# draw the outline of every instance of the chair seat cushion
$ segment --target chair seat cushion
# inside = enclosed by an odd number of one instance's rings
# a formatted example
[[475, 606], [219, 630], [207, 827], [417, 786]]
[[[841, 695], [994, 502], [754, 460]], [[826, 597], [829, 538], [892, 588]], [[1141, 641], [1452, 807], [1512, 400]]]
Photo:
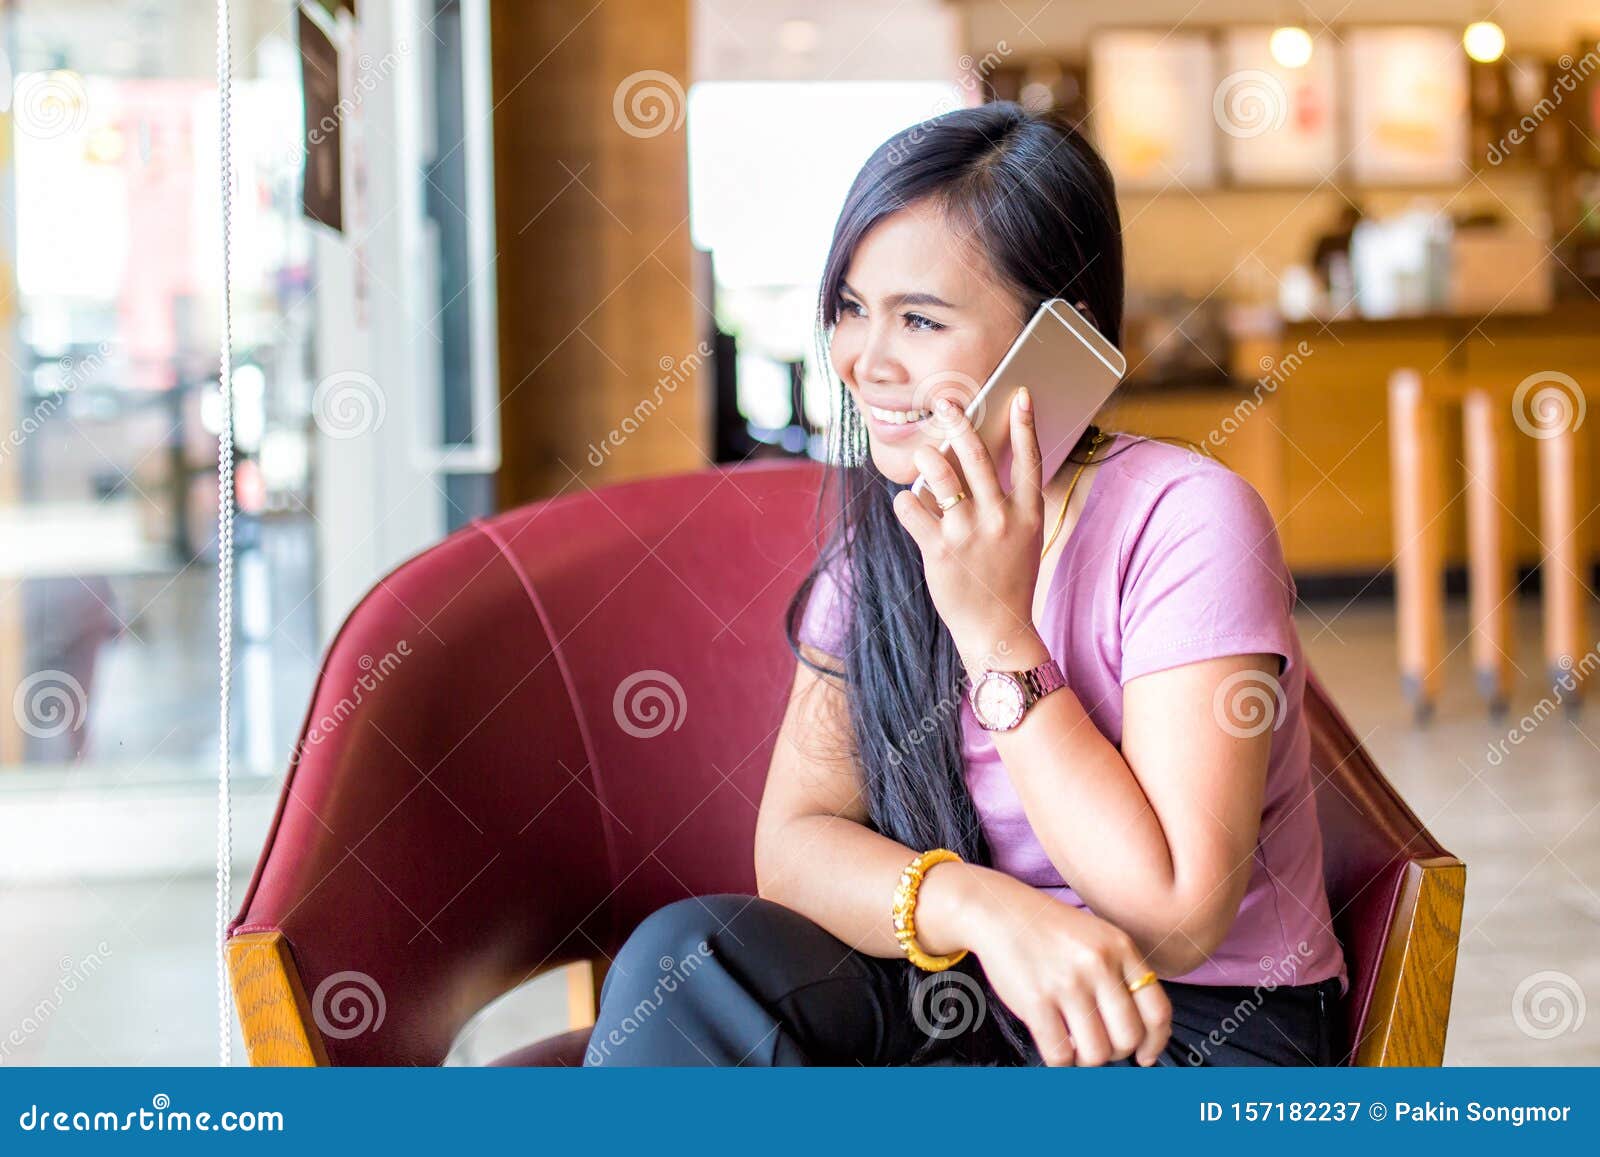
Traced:
[[490, 1066], [580, 1067], [592, 1030], [589, 1026], [548, 1037], [510, 1052], [490, 1062]]

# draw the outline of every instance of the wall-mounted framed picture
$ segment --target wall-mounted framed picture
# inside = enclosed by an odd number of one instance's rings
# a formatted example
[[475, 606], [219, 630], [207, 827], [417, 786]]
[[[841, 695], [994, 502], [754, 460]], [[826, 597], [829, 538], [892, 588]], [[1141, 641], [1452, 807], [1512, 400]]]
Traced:
[[1345, 89], [1348, 94], [1350, 175], [1359, 184], [1372, 185], [1456, 184], [1465, 177], [1470, 123], [1469, 112], [1468, 62], [1457, 26], [1353, 26], [1344, 34]]
[[1230, 183], [1246, 186], [1313, 185], [1332, 176], [1341, 162], [1337, 41], [1331, 33], [1310, 37], [1311, 55], [1295, 69], [1278, 63], [1271, 50], [1273, 26], [1245, 26], [1226, 29], [1221, 35], [1219, 77], [1211, 98], [1212, 112], [1222, 134], [1223, 161]]
[[1216, 61], [1210, 32], [1115, 28], [1097, 33], [1090, 42], [1091, 128], [1098, 146], [1123, 190], [1154, 191], [1172, 187], [1192, 189], [1212, 188], [1217, 182], [1217, 128], [1212, 109]]

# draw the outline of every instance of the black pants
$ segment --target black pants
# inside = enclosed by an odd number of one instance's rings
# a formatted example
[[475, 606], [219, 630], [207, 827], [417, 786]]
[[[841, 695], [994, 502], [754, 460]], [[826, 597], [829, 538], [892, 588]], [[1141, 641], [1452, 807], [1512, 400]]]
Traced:
[[[727, 893], [693, 897], [667, 904], [640, 923], [621, 950], [604, 980], [597, 1020], [584, 1060], [585, 1065], [658, 1066], [901, 1065], [932, 1039], [918, 1064], [1040, 1065], [1038, 1052], [1012, 1048], [981, 999], [981, 966], [973, 954], [944, 974], [926, 974], [928, 1000], [908, 1003], [901, 979], [910, 962], [858, 952], [805, 916], [774, 902], [750, 895]], [[1172, 1032], [1160, 1065], [1331, 1065], [1343, 1051], [1336, 1034], [1337, 977], [1316, 984], [1257, 988], [1163, 982], [1173, 1008]], [[1137, 1066], [1132, 1055], [1112, 1065]]]

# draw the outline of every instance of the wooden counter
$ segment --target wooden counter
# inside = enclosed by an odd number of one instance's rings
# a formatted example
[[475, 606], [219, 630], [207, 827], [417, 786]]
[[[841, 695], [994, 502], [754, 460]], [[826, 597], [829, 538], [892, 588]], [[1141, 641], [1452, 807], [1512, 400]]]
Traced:
[[[1288, 324], [1277, 339], [1240, 342], [1234, 352], [1232, 384], [1191, 389], [1124, 388], [1105, 412], [1103, 425], [1145, 433], [1178, 435], [1201, 443], [1255, 485], [1276, 517], [1289, 565], [1298, 576], [1372, 576], [1388, 570], [1393, 554], [1386, 385], [1393, 369], [1410, 366], [1424, 375], [1513, 387], [1529, 377], [1556, 371], [1576, 379], [1590, 403], [1600, 394], [1600, 303], [1574, 303], [1539, 315], [1439, 316]], [[1539, 559], [1535, 447], [1532, 437], [1518, 435], [1513, 455], [1512, 546], [1518, 566], [1532, 566]], [[1465, 516], [1461, 496], [1461, 432], [1458, 412], [1445, 422], [1447, 519], [1444, 543], [1447, 566], [1465, 562]], [[1583, 452], [1595, 454], [1599, 415], [1579, 426]], [[1588, 523], [1583, 524], [1586, 560], [1593, 557]], [[1589, 510], [1593, 500], [1581, 498], [1581, 510]]]

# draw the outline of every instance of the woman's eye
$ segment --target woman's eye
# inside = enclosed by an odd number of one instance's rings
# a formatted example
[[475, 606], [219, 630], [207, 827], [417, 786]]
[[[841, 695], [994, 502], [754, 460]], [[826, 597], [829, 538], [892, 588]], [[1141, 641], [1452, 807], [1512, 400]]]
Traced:
[[926, 316], [914, 313], [908, 313], [904, 315], [909, 328], [920, 331], [935, 331], [945, 328], [942, 324], [934, 321]]
[[840, 311], [843, 314], [854, 317], [860, 317], [865, 312], [857, 301], [841, 300]]

